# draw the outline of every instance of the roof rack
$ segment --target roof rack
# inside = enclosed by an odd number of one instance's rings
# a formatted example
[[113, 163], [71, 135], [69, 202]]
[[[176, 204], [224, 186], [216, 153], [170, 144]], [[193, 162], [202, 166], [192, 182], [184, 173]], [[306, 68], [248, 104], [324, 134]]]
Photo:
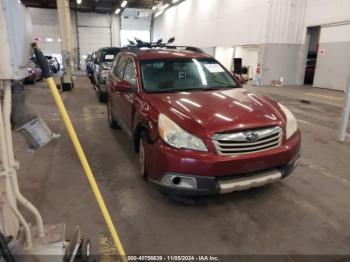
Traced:
[[200, 53], [204, 53], [204, 51], [199, 48], [190, 46], [183, 46], [169, 45], [175, 41], [175, 38], [171, 38], [167, 43], [163, 43], [163, 39], [160, 39], [156, 42], [152, 43], [144, 42], [136, 38], [135, 37], [136, 42], [129, 40], [130, 45], [121, 48], [122, 52], [123, 50], [136, 51], [141, 51], [142, 48], [146, 48], [150, 49], [155, 48], [174, 49], [190, 51]]

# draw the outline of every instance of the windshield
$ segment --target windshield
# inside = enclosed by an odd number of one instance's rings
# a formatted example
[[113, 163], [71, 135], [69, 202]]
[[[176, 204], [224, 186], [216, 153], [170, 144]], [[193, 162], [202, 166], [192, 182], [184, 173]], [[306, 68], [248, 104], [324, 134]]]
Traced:
[[228, 88], [238, 87], [236, 83], [225, 69], [213, 59], [171, 59], [169, 60], [146, 60], [141, 62], [142, 77], [144, 90], [151, 93], [174, 92], [205, 90]]

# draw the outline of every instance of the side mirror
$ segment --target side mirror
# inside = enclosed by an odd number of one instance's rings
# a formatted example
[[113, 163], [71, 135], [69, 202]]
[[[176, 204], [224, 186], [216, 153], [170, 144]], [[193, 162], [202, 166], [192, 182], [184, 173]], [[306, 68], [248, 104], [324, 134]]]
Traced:
[[130, 82], [123, 80], [121, 81], [120, 81], [113, 83], [113, 87], [116, 91], [123, 92], [130, 92], [128, 93], [132, 92], [132, 84]]

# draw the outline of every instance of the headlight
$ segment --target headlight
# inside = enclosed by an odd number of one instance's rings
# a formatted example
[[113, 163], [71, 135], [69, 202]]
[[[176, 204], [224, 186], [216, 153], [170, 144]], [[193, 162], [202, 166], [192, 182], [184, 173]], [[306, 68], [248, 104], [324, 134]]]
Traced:
[[105, 80], [107, 78], [108, 74], [108, 70], [102, 70], [100, 73], [100, 78]]
[[176, 148], [182, 148], [194, 150], [204, 151], [208, 151], [203, 141], [199, 138], [195, 136], [190, 134], [177, 125], [177, 124], [166, 116], [162, 114], [159, 115], [158, 123], [159, 133], [162, 139], [168, 144]]
[[286, 125], [286, 139], [289, 139], [298, 129], [297, 121], [295, 117], [291, 111], [281, 104], [279, 104], [279, 105], [281, 109], [284, 113], [286, 117], [287, 122]]

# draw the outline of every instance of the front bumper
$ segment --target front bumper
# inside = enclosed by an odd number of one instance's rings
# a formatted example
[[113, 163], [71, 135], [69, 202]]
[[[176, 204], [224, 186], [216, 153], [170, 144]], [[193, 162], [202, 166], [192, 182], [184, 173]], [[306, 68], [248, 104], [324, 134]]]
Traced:
[[[269, 183], [282, 179], [291, 174], [297, 164], [300, 155], [301, 139], [299, 130], [295, 135], [280, 147], [252, 154], [237, 156], [221, 156], [208, 152], [201, 153], [174, 149], [167, 146], [160, 140], [155, 144], [146, 146], [146, 165], [149, 180], [157, 185], [163, 190], [183, 195], [203, 195], [223, 193], [227, 193], [263, 185]], [[185, 182], [185, 187], [172, 184], [170, 179], [174, 177], [181, 177]]]
[[[171, 194], [186, 196], [192, 196], [211, 195], [231, 193], [235, 191], [240, 191], [273, 183], [285, 178], [291, 174], [297, 166], [299, 157], [299, 156], [286, 165], [277, 168], [260, 171], [244, 174], [222, 177], [212, 177], [190, 176], [181, 174], [165, 173], [160, 181], [149, 180], [157, 186], [160, 191]], [[182, 179], [196, 182], [190, 183], [186, 182], [184, 186], [179, 183], [175, 184], [170, 182], [175, 180], [173, 179]], [[191, 188], [191, 184], [196, 187]]]
[[107, 85], [105, 83], [101, 83], [101, 81], [98, 85], [98, 87], [100, 91], [100, 92], [105, 93], [107, 93]]

